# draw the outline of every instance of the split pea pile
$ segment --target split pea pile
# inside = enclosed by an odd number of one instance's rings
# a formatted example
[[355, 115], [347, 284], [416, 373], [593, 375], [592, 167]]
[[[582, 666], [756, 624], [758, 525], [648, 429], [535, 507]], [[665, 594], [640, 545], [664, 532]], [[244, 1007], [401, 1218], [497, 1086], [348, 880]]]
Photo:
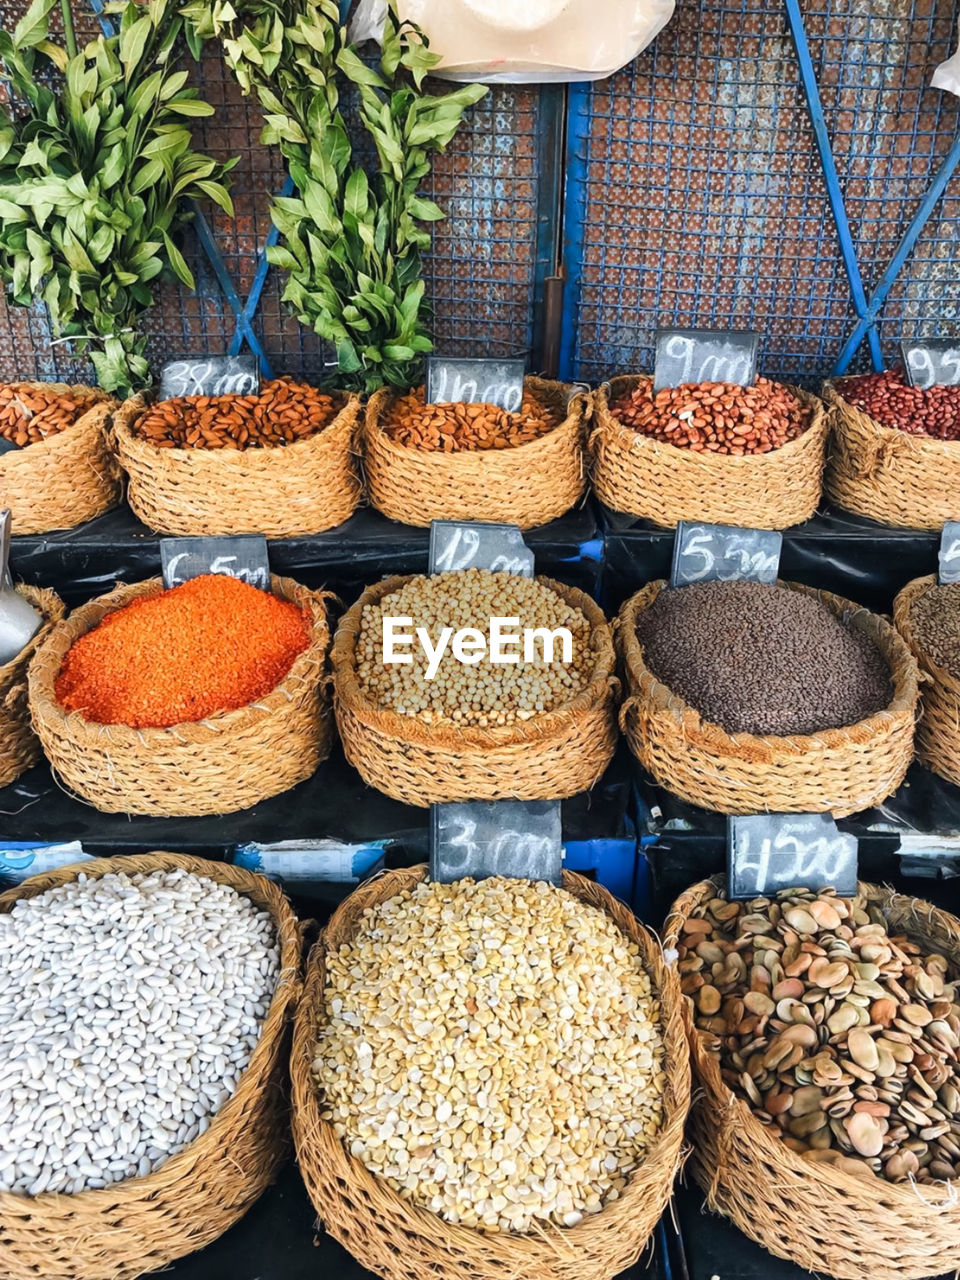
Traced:
[[90, 408], [92, 402], [48, 389], [5, 384], [0, 386], [0, 437], [23, 447], [59, 433], [71, 426]]
[[811, 411], [784, 387], [759, 376], [753, 385], [746, 387], [731, 383], [710, 383], [687, 384], [653, 393], [653, 378], [646, 377], [629, 393], [621, 397], [611, 405], [611, 413], [620, 423], [656, 440], [696, 452], [709, 452], [734, 456], [768, 453], [801, 436], [811, 424]]
[[0, 921], [0, 1190], [36, 1195], [45, 1192], [77, 1193], [149, 1174], [200, 1135], [234, 1092], [256, 1045], [280, 972], [279, 954], [270, 917], [231, 888], [180, 870], [79, 879], [17, 903]]
[[161, 401], [149, 409], [134, 423], [133, 430], [138, 436], [161, 448], [216, 449], [244, 450], [254, 448], [283, 447], [320, 433], [332, 420], [341, 408], [337, 397], [321, 392], [308, 384], [281, 378], [263, 383], [260, 395], [185, 396]]
[[524, 393], [520, 412], [515, 413], [484, 403], [427, 404], [422, 386], [397, 399], [383, 423], [383, 429], [389, 438], [400, 445], [421, 450], [451, 452], [504, 449], [518, 446], [539, 438], [553, 430], [560, 423], [561, 417], [528, 392]]
[[[357, 678], [366, 695], [382, 707], [429, 722], [448, 722], [463, 727], [485, 727], [511, 724], [554, 709], [571, 700], [591, 680], [593, 669], [588, 618], [543, 583], [508, 573], [473, 569], [410, 579], [404, 586], [363, 609], [356, 646]], [[544, 645], [537, 643], [534, 661], [517, 663], [493, 665], [486, 654], [474, 666], [459, 662], [449, 644], [433, 679], [426, 679], [428, 661], [418, 641], [409, 650], [412, 664], [386, 664], [383, 655], [383, 618], [411, 617], [413, 624], [402, 629], [409, 635], [422, 626], [435, 646], [443, 628], [474, 628], [486, 637], [493, 617], [519, 618], [519, 628], [511, 626], [511, 635], [526, 628], [568, 629], [573, 639], [573, 660], [568, 665], [561, 661], [561, 645], [555, 645], [552, 662], [546, 663]]]
[[742, 580], [726, 582], [713, 581], [660, 592], [653, 604], [638, 615], [637, 632], [646, 664], [665, 685], [707, 719], [729, 732], [781, 736], [811, 734], [856, 723], [884, 709], [892, 699], [892, 688], [887, 663], [870, 638], [843, 625], [824, 605], [812, 597], [777, 585]]
[[756, 1117], [802, 1157], [869, 1178], [878, 1175], [895, 1182], [914, 1177], [921, 1184], [960, 1177], [960, 1011], [956, 971], [935, 948], [890, 931], [882, 911], [862, 898], [840, 900], [830, 892], [793, 891], [740, 904], [716, 898], [701, 906], [685, 924], [679, 949], [683, 991], [694, 999], [696, 1023], [720, 1061], [723, 1078], [732, 1090], [750, 1103]]
[[543, 1221], [569, 1227], [618, 1198], [661, 1127], [664, 1079], [659, 1007], [638, 950], [605, 914], [552, 885], [498, 878], [445, 885], [425, 882], [364, 912], [354, 939], [328, 958], [323, 1026], [314, 1065], [324, 1113], [351, 1153], [408, 1200], [453, 1222], [487, 1231], [526, 1232]]
[[922, 649], [933, 661], [956, 677], [960, 679], [960, 582], [932, 586], [913, 602], [910, 617], [916, 639]]

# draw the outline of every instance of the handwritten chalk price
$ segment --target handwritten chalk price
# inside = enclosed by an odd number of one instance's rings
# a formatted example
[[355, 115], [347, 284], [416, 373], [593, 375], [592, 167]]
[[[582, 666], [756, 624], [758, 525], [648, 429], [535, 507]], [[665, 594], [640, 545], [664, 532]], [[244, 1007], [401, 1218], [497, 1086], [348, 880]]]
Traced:
[[925, 341], [901, 342], [901, 348], [908, 385], [926, 390], [935, 385], [960, 386], [960, 339], [946, 340], [931, 339]]
[[486, 403], [495, 405], [510, 412], [518, 412], [522, 405], [524, 374], [524, 360], [473, 359], [446, 357], [428, 357], [427, 364], [426, 397], [428, 403]]
[[534, 553], [525, 545], [520, 528], [512, 525], [489, 523], [471, 523], [448, 521], [432, 521], [430, 534], [429, 569], [430, 574], [459, 571], [474, 568], [505, 572], [532, 578], [534, 571]]
[[237, 578], [263, 590], [270, 590], [270, 574], [266, 540], [263, 535], [239, 535], [235, 536], [168, 538], [160, 538], [160, 550], [164, 585], [169, 589], [204, 574], [222, 574]]
[[946, 522], [943, 527], [938, 558], [939, 584], [946, 584], [960, 581], [960, 522]]
[[670, 387], [703, 382], [725, 382], [751, 387], [756, 376], [758, 337], [757, 333], [717, 330], [658, 330], [655, 339], [654, 392]]
[[853, 896], [857, 886], [857, 840], [853, 835], [840, 832], [830, 814], [761, 814], [727, 818], [728, 896], [739, 899], [771, 895], [784, 889], [834, 887], [841, 896]]
[[774, 531], [749, 529], [732, 526], [679, 522], [675, 538], [670, 583], [671, 587], [679, 587], [705, 581], [753, 580], [768, 583], [774, 583], [778, 577], [782, 538], [781, 534]]
[[180, 360], [168, 363], [162, 368], [160, 396], [163, 400], [185, 396], [257, 395], [260, 390], [259, 357], [249, 354], [235, 356], [209, 357]]
[[562, 859], [560, 804], [554, 801], [542, 802], [496, 801], [431, 805], [430, 853], [430, 879], [447, 884], [467, 877], [477, 879], [498, 876], [561, 883]]

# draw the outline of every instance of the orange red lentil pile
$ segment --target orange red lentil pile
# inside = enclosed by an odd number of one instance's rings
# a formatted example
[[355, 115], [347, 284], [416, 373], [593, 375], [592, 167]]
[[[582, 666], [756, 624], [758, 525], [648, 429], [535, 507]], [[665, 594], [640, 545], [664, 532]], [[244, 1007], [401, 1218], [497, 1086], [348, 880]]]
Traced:
[[297, 657], [310, 643], [310, 630], [303, 612], [295, 605], [226, 575], [203, 575], [155, 596], [142, 598], [114, 612], [73, 644], [64, 660], [55, 685], [57, 699], [67, 711], [80, 711], [90, 721], [141, 728], [167, 727], [246, 706], [270, 692], [285, 678]]
[[22, 447], [39, 442], [72, 426], [90, 407], [91, 401], [45, 388], [32, 386], [28, 388], [20, 384], [1, 384], [0, 389], [0, 436]]

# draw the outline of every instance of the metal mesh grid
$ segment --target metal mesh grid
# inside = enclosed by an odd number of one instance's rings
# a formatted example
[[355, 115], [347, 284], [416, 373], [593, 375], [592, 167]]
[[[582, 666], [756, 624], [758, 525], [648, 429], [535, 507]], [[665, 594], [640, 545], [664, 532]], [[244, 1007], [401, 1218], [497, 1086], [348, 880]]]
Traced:
[[[585, 204], [581, 290], [575, 363], [577, 376], [591, 380], [651, 365], [653, 330], [659, 326], [756, 328], [763, 336], [762, 367], [773, 375], [812, 382], [829, 373], [855, 318], [784, 13], [764, 0], [683, 0], [672, 22], [631, 68], [589, 90], [587, 101]], [[868, 295], [959, 127], [957, 99], [925, 87], [936, 64], [947, 56], [956, 24], [956, 3], [902, 0], [876, 7], [874, 0], [835, 0], [803, 14]], [[959, 185], [954, 180], [887, 302], [882, 333], [891, 359], [898, 337], [958, 316], [960, 281], [953, 265]]]

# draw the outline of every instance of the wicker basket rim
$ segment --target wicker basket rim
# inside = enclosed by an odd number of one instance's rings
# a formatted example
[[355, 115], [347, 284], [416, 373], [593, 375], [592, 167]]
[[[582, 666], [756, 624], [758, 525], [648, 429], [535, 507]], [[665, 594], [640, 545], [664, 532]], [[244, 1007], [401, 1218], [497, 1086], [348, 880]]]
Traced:
[[[644, 1192], [636, 1183], [660, 1161], [670, 1160], [669, 1151], [675, 1128], [684, 1129], [690, 1098], [690, 1064], [687, 1054], [670, 1055], [668, 1042], [683, 1004], [674, 969], [666, 963], [659, 939], [631, 914], [644, 964], [654, 984], [654, 994], [660, 1006], [660, 1021], [664, 1044], [664, 1117], [657, 1137], [629, 1178], [619, 1199], [608, 1204], [597, 1216], [629, 1218], [633, 1199], [631, 1193]], [[515, 1249], [533, 1252], [549, 1248], [568, 1250], [592, 1236], [592, 1217], [588, 1214], [576, 1225], [566, 1229], [542, 1223], [538, 1234], [501, 1233], [493, 1236], [459, 1224], [449, 1223], [429, 1211], [402, 1199], [387, 1182], [371, 1172], [361, 1161], [344, 1150], [344, 1155], [356, 1180], [374, 1184], [380, 1193], [413, 1218], [427, 1236], [440, 1231], [468, 1252], [478, 1238], [487, 1242], [503, 1240]], [[340, 907], [310, 951], [297, 1020], [304, 1018], [315, 1029], [324, 993], [318, 989], [321, 966], [317, 960], [326, 953], [328, 932]], [[365, 882], [361, 889], [378, 881], [384, 887], [376, 902], [427, 879], [428, 866], [424, 865], [383, 872]], [[563, 873], [563, 888], [579, 897], [583, 885], [600, 892], [616, 906], [616, 900], [598, 884], [566, 869]], [[312, 1087], [309, 1097], [316, 1129], [333, 1133], [330, 1125], [319, 1117], [319, 1099], [310, 1064], [306, 1064]], [[299, 1062], [291, 1062], [292, 1071], [298, 1072]], [[675, 989], [664, 995], [667, 983]], [[613, 920], [606, 905], [600, 908]]]
[[52, 589], [36, 587], [26, 583], [18, 583], [14, 589], [43, 614], [43, 621], [35, 634], [19, 653], [7, 663], [0, 666], [0, 685], [26, 666], [33, 654], [48, 634], [53, 625], [62, 620], [65, 614], [65, 608], [59, 596]]
[[181, 731], [200, 727], [219, 732], [240, 733], [288, 702], [288, 688], [304, 680], [317, 661], [324, 667], [330, 638], [325, 603], [331, 593], [312, 591], [292, 579], [271, 574], [272, 593], [309, 610], [312, 617], [310, 643], [297, 657], [287, 674], [275, 688], [254, 703], [229, 711], [217, 713], [202, 720], [184, 722], [165, 728], [152, 727], [137, 729], [121, 724], [103, 724], [89, 720], [79, 711], [65, 712], [56, 699], [54, 682], [67, 652], [74, 641], [97, 625], [102, 618], [141, 597], [159, 594], [163, 589], [163, 579], [156, 577], [133, 584], [121, 584], [112, 591], [81, 606], [52, 628], [32, 658], [29, 669], [30, 702], [32, 711], [64, 732], [63, 725], [80, 726], [93, 738], [106, 738], [110, 744], [128, 744], [139, 749], [168, 744]]
[[933, 574], [920, 577], [909, 582], [901, 590], [894, 600], [894, 614], [895, 626], [910, 648], [923, 670], [933, 677], [936, 683], [955, 696], [960, 696], [960, 679], [945, 667], [939, 664], [926, 652], [917, 639], [912, 623], [912, 608], [915, 602], [932, 587], [938, 585], [938, 576]]
[[418, 719], [404, 716], [375, 704], [362, 689], [356, 676], [355, 641], [363, 609], [419, 575], [394, 575], [368, 587], [340, 620], [331, 651], [335, 694], [339, 702], [366, 725], [394, 738], [413, 741], [420, 746], [442, 750], [461, 751], [520, 745], [550, 736], [594, 707], [605, 695], [614, 677], [616, 660], [611, 627], [599, 606], [584, 592], [539, 574], [536, 580], [555, 592], [570, 606], [581, 608], [591, 625], [591, 647], [596, 655], [595, 671], [589, 682], [569, 701], [528, 721], [488, 728], [459, 729], [451, 725], [427, 725]]
[[960, 440], [940, 440], [924, 435], [913, 435], [895, 428], [886, 426], [845, 399], [837, 387], [834, 378], [823, 383], [824, 398], [836, 407], [843, 409], [861, 429], [877, 436], [883, 441], [892, 443], [903, 449], [941, 456], [950, 456], [960, 453]]
[[[132, 874], [180, 868], [230, 886], [266, 910], [274, 922], [281, 962], [277, 985], [261, 1027], [260, 1036], [235, 1090], [211, 1120], [208, 1129], [151, 1174], [118, 1182], [101, 1189], [91, 1189], [69, 1197], [73, 1204], [82, 1196], [85, 1205], [116, 1205], [118, 1201], [162, 1193], [179, 1179], [181, 1167], [216, 1149], [222, 1133], [242, 1117], [247, 1104], [245, 1082], [255, 1077], [260, 1062], [270, 1050], [274, 1039], [295, 1008], [302, 985], [300, 978], [301, 937], [298, 922], [285, 895], [271, 880], [239, 867], [188, 855], [158, 851], [147, 854], [106, 857], [87, 863], [77, 863], [29, 878], [17, 887], [0, 894], [0, 915], [8, 912], [17, 900], [31, 897], [85, 875], [97, 878], [120, 871]], [[12, 1192], [0, 1192], [0, 1213], [22, 1214], [25, 1206], [61, 1211], [64, 1194], [47, 1192], [29, 1198]]]
[[649, 583], [624, 604], [616, 623], [622, 646], [632, 696], [642, 681], [649, 689], [652, 697], [692, 733], [701, 733], [706, 740], [721, 741], [738, 749], [762, 748], [775, 750], [786, 743], [801, 751], [844, 745], [854, 730], [865, 732], [885, 732], [888, 717], [913, 716], [918, 687], [917, 666], [909, 647], [894, 627], [866, 608], [833, 593], [777, 578], [777, 585], [814, 597], [839, 616], [849, 611], [852, 620], [862, 616], [872, 620], [880, 635], [906, 660], [900, 670], [895, 670], [889, 658], [883, 655], [890, 671], [894, 694], [887, 707], [854, 724], [831, 728], [812, 735], [777, 736], [742, 733], [728, 734], [720, 725], [703, 718], [698, 711], [657, 678], [644, 661], [642, 648], [636, 635], [636, 616], [651, 604], [668, 582], [662, 579]]
[[[842, 1191], [875, 1209], [874, 1183], [823, 1163], [806, 1161], [790, 1149], [755, 1118], [747, 1103], [736, 1095], [723, 1080], [716, 1058], [703, 1047], [701, 1035], [694, 1025], [690, 1010], [689, 997], [684, 996], [685, 1019], [692, 1052], [698, 1074], [706, 1078], [709, 1086], [739, 1118], [741, 1126], [750, 1134], [752, 1144], [761, 1149], [768, 1159], [781, 1165], [791, 1178], [811, 1178], [819, 1181], [832, 1190]], [[688, 917], [693, 907], [725, 887], [726, 875], [720, 873], [688, 888], [673, 904], [664, 926], [664, 947], [676, 948], [683, 921]], [[877, 1178], [885, 1196], [892, 1196], [902, 1209], [915, 1213], [934, 1213], [938, 1215], [957, 1208], [954, 1195], [946, 1188], [924, 1186], [923, 1195], [940, 1193], [944, 1198], [938, 1203], [929, 1203], [909, 1184], [900, 1184]], [[950, 917], [930, 903], [868, 882], [858, 881], [858, 892], [886, 909], [910, 902], [930, 916]]]
[[829, 432], [829, 425], [820, 400], [803, 389], [787, 383], [781, 384], [814, 412], [810, 424], [801, 435], [781, 446], [765, 453], [739, 456], [708, 452], [700, 453], [649, 437], [631, 428], [614, 417], [609, 402], [609, 394], [614, 386], [629, 384], [636, 385], [650, 374], [628, 374], [617, 376], [606, 381], [593, 392], [599, 425], [596, 429], [615, 434], [619, 442], [629, 439], [628, 449], [635, 453], [645, 452], [655, 456], [662, 452], [677, 464], [688, 463], [693, 467], [708, 468], [712, 465], [722, 465], [731, 469], [758, 470], [774, 465], [778, 460], [791, 457], [809, 445], [811, 441], [822, 441]]

